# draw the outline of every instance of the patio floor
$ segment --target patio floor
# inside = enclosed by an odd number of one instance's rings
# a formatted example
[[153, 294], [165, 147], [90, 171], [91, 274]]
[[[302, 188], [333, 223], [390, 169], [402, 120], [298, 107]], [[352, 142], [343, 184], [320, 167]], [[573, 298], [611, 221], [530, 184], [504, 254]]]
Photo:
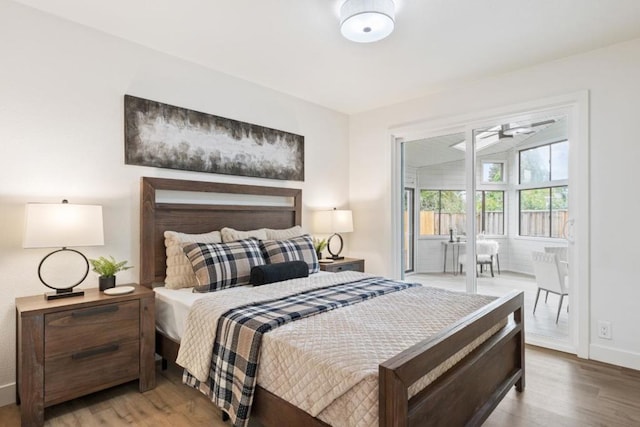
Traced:
[[[514, 289], [524, 291], [525, 295], [525, 328], [527, 335], [532, 334], [546, 338], [568, 342], [569, 336], [567, 306], [568, 302], [566, 297], [563, 304], [558, 323], [555, 323], [559, 296], [550, 293], [546, 304], [544, 300], [544, 292], [541, 293], [535, 315], [532, 313], [537, 290], [536, 279], [532, 276], [502, 271], [493, 278], [487, 273], [479, 274], [477, 283], [479, 294], [501, 296]], [[461, 292], [465, 291], [465, 280], [464, 276], [440, 273], [410, 273], [406, 275], [405, 280], [411, 282], [417, 282], [427, 286], [437, 287]]]

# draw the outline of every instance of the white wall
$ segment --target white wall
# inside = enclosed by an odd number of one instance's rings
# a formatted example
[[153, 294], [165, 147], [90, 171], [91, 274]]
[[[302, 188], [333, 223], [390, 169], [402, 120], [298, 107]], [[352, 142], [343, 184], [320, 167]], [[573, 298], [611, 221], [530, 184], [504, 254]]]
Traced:
[[[83, 251], [89, 257], [110, 254], [139, 266], [139, 183], [141, 175], [302, 188], [304, 197], [303, 225], [307, 224], [310, 210], [348, 206], [348, 117], [280, 93], [198, 66], [33, 10], [17, 4], [0, 0], [0, 255], [0, 343], [0, 406], [14, 401], [15, 361], [15, 297], [44, 293], [46, 289], [37, 278], [37, 266], [47, 249], [22, 249], [23, 212], [25, 202], [59, 202], [63, 197], [77, 203], [103, 204], [105, 227], [105, 246], [89, 248]], [[157, 169], [124, 165], [123, 118], [123, 94], [128, 94], [295, 133], [305, 136], [305, 182], [289, 182]], [[137, 280], [139, 272], [135, 269], [119, 274], [120, 283]], [[97, 275], [90, 273], [84, 287], [97, 287]]]
[[[640, 369], [640, 340], [636, 328], [640, 321], [640, 294], [635, 267], [640, 228], [635, 226], [640, 206], [640, 198], [634, 196], [630, 188], [640, 154], [638, 139], [637, 115], [640, 110], [640, 39], [510, 73], [470, 83], [460, 87], [408, 102], [352, 116], [350, 120], [350, 160], [351, 207], [359, 218], [358, 226], [350, 241], [352, 254], [366, 258], [368, 271], [383, 274], [392, 274], [391, 235], [391, 191], [392, 173], [391, 128], [406, 124], [475, 112], [572, 93], [587, 89], [590, 93], [590, 235], [591, 239], [589, 272], [591, 280], [590, 301], [591, 357]], [[599, 319], [612, 321], [613, 341], [597, 339], [595, 325]]]

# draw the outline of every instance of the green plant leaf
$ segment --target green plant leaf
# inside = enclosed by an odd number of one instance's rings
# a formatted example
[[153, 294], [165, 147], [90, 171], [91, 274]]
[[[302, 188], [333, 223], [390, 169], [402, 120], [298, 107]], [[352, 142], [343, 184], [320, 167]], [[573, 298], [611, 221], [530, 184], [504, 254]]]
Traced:
[[109, 259], [102, 256], [96, 259], [88, 259], [92, 267], [92, 271], [96, 272], [98, 275], [107, 277], [114, 276], [117, 272], [127, 270], [134, 267], [125, 265], [129, 262], [127, 260], [123, 261], [117, 262], [113, 256], [109, 256]]

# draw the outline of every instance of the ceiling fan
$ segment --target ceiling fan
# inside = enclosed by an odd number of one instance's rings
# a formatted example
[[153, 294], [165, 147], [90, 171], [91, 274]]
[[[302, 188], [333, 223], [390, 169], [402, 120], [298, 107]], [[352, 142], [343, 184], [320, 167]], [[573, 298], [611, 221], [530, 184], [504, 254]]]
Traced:
[[482, 139], [497, 135], [499, 139], [506, 138], [512, 138], [517, 135], [524, 134], [531, 134], [536, 132], [536, 127], [551, 124], [556, 122], [555, 118], [548, 120], [532, 123], [528, 125], [515, 123], [509, 123], [493, 127], [479, 133], [478, 138]]

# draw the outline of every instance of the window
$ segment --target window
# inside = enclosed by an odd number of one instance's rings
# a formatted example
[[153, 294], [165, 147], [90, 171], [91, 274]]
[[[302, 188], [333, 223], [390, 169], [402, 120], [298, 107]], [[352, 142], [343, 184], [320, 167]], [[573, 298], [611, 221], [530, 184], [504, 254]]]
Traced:
[[[465, 191], [445, 190], [420, 190], [420, 223], [419, 228], [421, 236], [436, 235], [448, 235], [450, 228], [454, 230], [454, 234], [464, 234], [466, 230], [466, 215], [465, 211], [466, 197]], [[477, 218], [478, 230], [483, 230], [488, 234], [504, 234], [504, 191], [477, 191], [476, 196], [478, 211]]]
[[421, 190], [420, 195], [420, 235], [445, 235], [449, 234], [449, 228], [453, 229], [455, 234], [463, 234], [466, 228], [466, 221], [465, 206], [466, 200], [465, 191], [443, 190]]
[[519, 232], [520, 236], [563, 238], [563, 228], [568, 218], [568, 185], [553, 185], [568, 178], [568, 141], [560, 142], [520, 151], [520, 183], [535, 187], [519, 190], [519, 208], [520, 212]]
[[492, 235], [504, 235], [504, 191], [476, 191], [476, 229], [480, 232]]
[[530, 184], [547, 183], [550, 181], [564, 180], [568, 179], [568, 140], [560, 142], [520, 151], [520, 184]]
[[500, 162], [493, 162], [487, 161], [482, 163], [482, 182], [487, 183], [504, 183], [504, 163]]

